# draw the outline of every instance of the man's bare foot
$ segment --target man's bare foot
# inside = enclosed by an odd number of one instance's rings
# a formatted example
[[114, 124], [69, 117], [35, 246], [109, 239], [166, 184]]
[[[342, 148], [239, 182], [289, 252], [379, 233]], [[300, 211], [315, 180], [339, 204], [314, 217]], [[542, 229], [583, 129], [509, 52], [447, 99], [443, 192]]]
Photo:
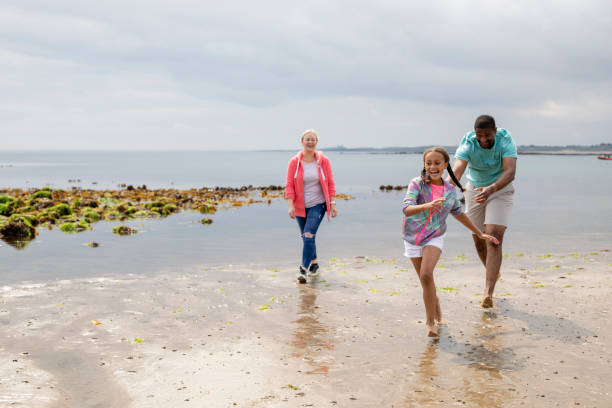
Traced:
[[492, 296], [486, 295], [488, 296], [483, 297], [481, 305], [484, 308], [492, 308], [493, 306], [493, 300]]
[[430, 337], [435, 337], [435, 338], [439, 337], [438, 331], [435, 325], [434, 324], [430, 325], [428, 324], [426, 325], [427, 329], [427, 336]]
[[441, 322], [442, 320], [442, 316], [441, 309], [440, 305], [439, 298], [436, 298], [436, 306], [435, 319], [437, 322]]

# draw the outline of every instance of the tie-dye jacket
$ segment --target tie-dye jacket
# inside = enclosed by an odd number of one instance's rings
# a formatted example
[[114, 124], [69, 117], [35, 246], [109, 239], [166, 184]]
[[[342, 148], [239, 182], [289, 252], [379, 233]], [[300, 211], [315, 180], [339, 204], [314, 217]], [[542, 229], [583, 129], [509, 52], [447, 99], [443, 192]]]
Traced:
[[[439, 210], [425, 210], [411, 216], [405, 217], [403, 227], [404, 239], [412, 245], [424, 246], [430, 240], [435, 237], [443, 235], [447, 230], [446, 219], [449, 214], [460, 215], [463, 211], [462, 206], [457, 196], [455, 187], [444, 179], [444, 195], [445, 201]], [[408, 187], [406, 195], [403, 202], [403, 209], [409, 206], [427, 203], [432, 201], [432, 190], [429, 184], [424, 181], [420, 176], [412, 179]]]

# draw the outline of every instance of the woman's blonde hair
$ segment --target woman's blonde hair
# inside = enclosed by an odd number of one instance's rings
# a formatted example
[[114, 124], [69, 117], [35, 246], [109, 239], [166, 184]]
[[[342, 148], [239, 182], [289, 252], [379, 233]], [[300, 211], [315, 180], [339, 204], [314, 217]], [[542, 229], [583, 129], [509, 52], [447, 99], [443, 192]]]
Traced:
[[315, 130], [311, 129], [307, 129], [309, 130], [304, 131], [301, 136], [301, 141], [303, 141], [304, 137], [308, 134], [313, 134], [318, 142], [318, 136]]

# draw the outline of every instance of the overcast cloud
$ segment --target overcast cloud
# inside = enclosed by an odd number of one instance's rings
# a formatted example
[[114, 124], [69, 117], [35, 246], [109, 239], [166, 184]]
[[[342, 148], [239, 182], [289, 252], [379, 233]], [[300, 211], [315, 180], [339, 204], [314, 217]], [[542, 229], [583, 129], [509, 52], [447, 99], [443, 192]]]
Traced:
[[310, 127], [318, 130], [322, 146], [404, 146], [457, 143], [479, 113], [492, 113], [500, 126], [508, 128], [519, 144], [594, 144], [611, 141], [612, 115], [612, 1], [597, 1], [355, 1], [261, 2], [136, 1], [18, 0], [0, 5], [0, 113], [5, 149], [253, 149], [298, 148], [300, 132]]

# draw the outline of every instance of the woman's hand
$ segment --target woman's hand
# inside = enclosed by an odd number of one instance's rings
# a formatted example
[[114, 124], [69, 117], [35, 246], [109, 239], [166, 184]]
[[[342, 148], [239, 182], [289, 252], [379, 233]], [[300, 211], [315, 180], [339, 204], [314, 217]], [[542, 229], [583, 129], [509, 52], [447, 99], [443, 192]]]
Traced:
[[336, 206], [337, 205], [333, 204], [332, 203], [330, 213], [332, 218], [335, 218], [337, 216], [338, 212], [337, 211]]
[[498, 245], [500, 244], [498, 239], [493, 236], [486, 234], [485, 234], [481, 232], [478, 236], [481, 239], [485, 240], [485, 239], [490, 241], [491, 242], [496, 245]]
[[289, 216], [291, 219], [295, 219], [295, 208], [292, 206], [290, 206], [288, 212]]

